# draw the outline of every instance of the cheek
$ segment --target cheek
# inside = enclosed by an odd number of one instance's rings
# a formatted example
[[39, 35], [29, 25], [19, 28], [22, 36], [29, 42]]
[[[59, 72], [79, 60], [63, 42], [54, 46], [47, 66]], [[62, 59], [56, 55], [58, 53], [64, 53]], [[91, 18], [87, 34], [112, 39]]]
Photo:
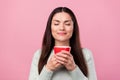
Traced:
[[73, 30], [70, 31], [70, 36], [72, 36], [73, 32]]
[[57, 29], [57, 27], [53, 25], [51, 25], [51, 31], [56, 31]]
[[72, 37], [73, 32], [73, 28], [71, 29], [69, 29], [67, 30], [69, 38], [70, 37]]
[[53, 38], [55, 36], [56, 30], [53, 25], [52, 27], [51, 25], [51, 31]]
[[68, 31], [71, 35], [73, 32], [73, 27], [69, 28], [68, 27]]
[[51, 26], [51, 32], [53, 33], [55, 31], [54, 26]]

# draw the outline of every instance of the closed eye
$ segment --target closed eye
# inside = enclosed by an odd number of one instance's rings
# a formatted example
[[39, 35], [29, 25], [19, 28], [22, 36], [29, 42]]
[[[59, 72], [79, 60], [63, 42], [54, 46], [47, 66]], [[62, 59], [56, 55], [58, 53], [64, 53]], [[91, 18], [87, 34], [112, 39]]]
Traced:
[[57, 25], [56, 26], [60, 24], [56, 23], [53, 25]]
[[70, 26], [72, 24], [66, 24], [64, 25]]

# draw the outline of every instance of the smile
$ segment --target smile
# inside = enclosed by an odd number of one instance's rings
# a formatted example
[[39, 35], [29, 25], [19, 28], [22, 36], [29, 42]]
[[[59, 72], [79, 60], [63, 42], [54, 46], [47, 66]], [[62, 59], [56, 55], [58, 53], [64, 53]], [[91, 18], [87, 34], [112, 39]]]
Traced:
[[57, 34], [62, 36], [68, 34], [66, 33], [59, 33]]

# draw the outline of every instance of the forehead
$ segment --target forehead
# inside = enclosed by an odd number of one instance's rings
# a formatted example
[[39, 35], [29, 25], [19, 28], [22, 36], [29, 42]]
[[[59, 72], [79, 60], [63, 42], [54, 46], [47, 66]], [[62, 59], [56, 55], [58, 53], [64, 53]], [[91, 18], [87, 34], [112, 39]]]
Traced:
[[58, 12], [60, 13], [56, 13], [53, 17], [52, 21], [57, 21], [55, 20], [60, 21], [67, 21], [65, 20], [70, 21], [72, 20], [70, 15], [68, 13], [64, 12]]

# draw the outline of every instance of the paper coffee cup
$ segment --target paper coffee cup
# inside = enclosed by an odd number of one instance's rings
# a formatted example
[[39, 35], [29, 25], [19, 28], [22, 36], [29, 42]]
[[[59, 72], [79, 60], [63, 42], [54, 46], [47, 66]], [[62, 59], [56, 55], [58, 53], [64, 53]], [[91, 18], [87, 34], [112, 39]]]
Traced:
[[62, 50], [69, 51], [70, 53], [71, 47], [69, 46], [54, 46], [54, 53], [56, 54], [62, 51]]

